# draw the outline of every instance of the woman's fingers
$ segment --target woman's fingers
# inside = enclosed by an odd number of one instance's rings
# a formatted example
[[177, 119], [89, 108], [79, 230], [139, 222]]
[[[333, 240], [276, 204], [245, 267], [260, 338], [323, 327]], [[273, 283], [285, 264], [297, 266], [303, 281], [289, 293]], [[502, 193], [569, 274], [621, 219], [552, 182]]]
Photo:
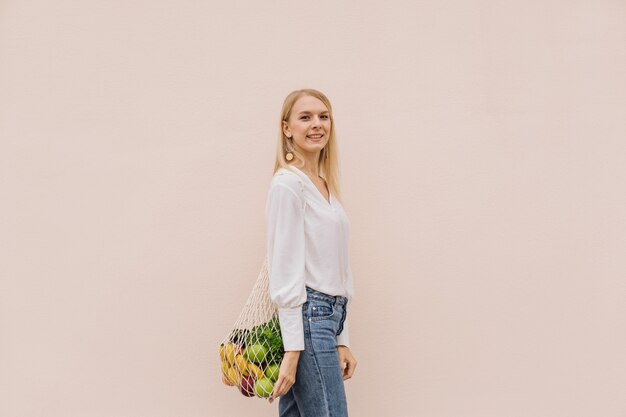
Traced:
[[291, 384], [286, 380], [284, 380], [283, 383], [276, 392], [275, 397], [278, 397], [283, 395], [287, 393], [293, 384]]
[[275, 385], [271, 396], [272, 400], [273, 400], [283, 395], [289, 390], [290, 386], [289, 382], [284, 378], [279, 378]]
[[295, 383], [295, 379], [300, 352], [301, 351], [287, 351], [281, 363], [278, 378], [274, 385], [273, 391], [269, 398], [270, 403], [279, 397], [288, 392]]
[[289, 391], [293, 385], [295, 381], [292, 382], [290, 378], [284, 377], [280, 377], [275, 384], [272, 393], [270, 397], [270, 403], [277, 398], [285, 394]]
[[343, 371], [343, 379], [346, 380], [351, 378], [353, 374], [357, 364], [356, 360], [352, 359], [351, 360], [347, 360], [346, 365], [346, 366]]
[[344, 369], [343, 376], [343, 380], [346, 380], [351, 378], [354, 371], [350, 362], [348, 362], [346, 368]]
[[284, 379], [283, 377], [279, 377], [277, 381], [274, 386], [272, 393], [270, 397], [270, 403], [275, 399], [281, 395], [280, 391], [282, 387]]
[[339, 360], [343, 378], [344, 381], [351, 378], [355, 370], [357, 363], [349, 348], [343, 345], [339, 345], [337, 348]]

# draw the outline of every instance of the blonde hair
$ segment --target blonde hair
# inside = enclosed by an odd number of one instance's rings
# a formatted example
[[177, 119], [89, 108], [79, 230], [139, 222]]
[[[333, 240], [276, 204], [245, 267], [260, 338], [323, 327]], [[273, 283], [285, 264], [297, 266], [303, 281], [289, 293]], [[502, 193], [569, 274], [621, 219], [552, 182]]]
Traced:
[[[283, 103], [279, 124], [278, 144], [274, 169], [274, 173], [282, 167], [288, 169], [290, 165], [294, 165], [298, 168], [304, 167], [304, 160], [302, 156], [289, 142], [283, 131], [283, 121], [288, 122], [294, 104], [301, 97], [307, 95], [317, 98], [324, 103], [328, 110], [331, 123], [331, 128], [328, 141], [326, 145], [319, 154], [318, 167], [320, 174], [325, 180], [334, 198], [343, 204], [340, 193], [338, 147], [336, 142], [335, 127], [331, 104], [328, 98], [320, 91], [313, 89], [300, 89], [292, 92], [286, 97]], [[289, 163], [285, 158], [286, 152], [291, 152], [294, 156], [293, 163]]]

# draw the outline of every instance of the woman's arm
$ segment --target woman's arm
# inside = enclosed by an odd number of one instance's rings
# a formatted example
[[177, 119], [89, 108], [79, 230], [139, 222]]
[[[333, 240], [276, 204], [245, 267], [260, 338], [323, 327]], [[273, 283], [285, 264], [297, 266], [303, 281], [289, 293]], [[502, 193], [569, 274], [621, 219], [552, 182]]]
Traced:
[[267, 251], [270, 298], [277, 308], [283, 341], [284, 351], [297, 351], [304, 350], [304, 334], [302, 312], [302, 306], [307, 300], [305, 281], [305, 249], [304, 208], [303, 203], [294, 187], [300, 187], [298, 179], [288, 175], [282, 175], [275, 179], [270, 188], [266, 207], [267, 227]]
[[279, 376], [275, 384], [271, 395], [268, 400], [271, 403], [277, 398], [287, 393], [292, 387], [296, 380], [297, 367], [299, 359], [300, 351], [289, 351], [285, 353], [279, 369]]

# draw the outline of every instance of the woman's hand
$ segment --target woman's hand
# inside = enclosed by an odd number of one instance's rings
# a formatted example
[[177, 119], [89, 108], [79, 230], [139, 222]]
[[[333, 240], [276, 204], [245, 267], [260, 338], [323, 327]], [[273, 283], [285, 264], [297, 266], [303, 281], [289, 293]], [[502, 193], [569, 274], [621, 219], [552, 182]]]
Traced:
[[352, 377], [357, 364], [356, 360], [347, 346], [341, 345], [337, 347], [339, 359], [340, 367], [342, 369], [343, 379], [344, 381]]
[[270, 404], [277, 398], [287, 393], [291, 388], [295, 382], [298, 361], [299, 359], [300, 351], [288, 351], [285, 352], [280, 366], [278, 379], [274, 385], [274, 388], [272, 393], [268, 400]]

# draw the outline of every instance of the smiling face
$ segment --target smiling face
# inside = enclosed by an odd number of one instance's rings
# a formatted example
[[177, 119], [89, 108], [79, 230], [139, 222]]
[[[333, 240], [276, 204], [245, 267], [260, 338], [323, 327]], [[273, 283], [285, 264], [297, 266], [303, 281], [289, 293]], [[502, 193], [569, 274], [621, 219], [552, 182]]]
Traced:
[[315, 97], [306, 95], [299, 98], [293, 105], [288, 122], [283, 121], [283, 132], [288, 137], [292, 137], [292, 142], [298, 151], [307, 156], [317, 156], [327, 143], [329, 139], [331, 127], [330, 113], [324, 103]]

